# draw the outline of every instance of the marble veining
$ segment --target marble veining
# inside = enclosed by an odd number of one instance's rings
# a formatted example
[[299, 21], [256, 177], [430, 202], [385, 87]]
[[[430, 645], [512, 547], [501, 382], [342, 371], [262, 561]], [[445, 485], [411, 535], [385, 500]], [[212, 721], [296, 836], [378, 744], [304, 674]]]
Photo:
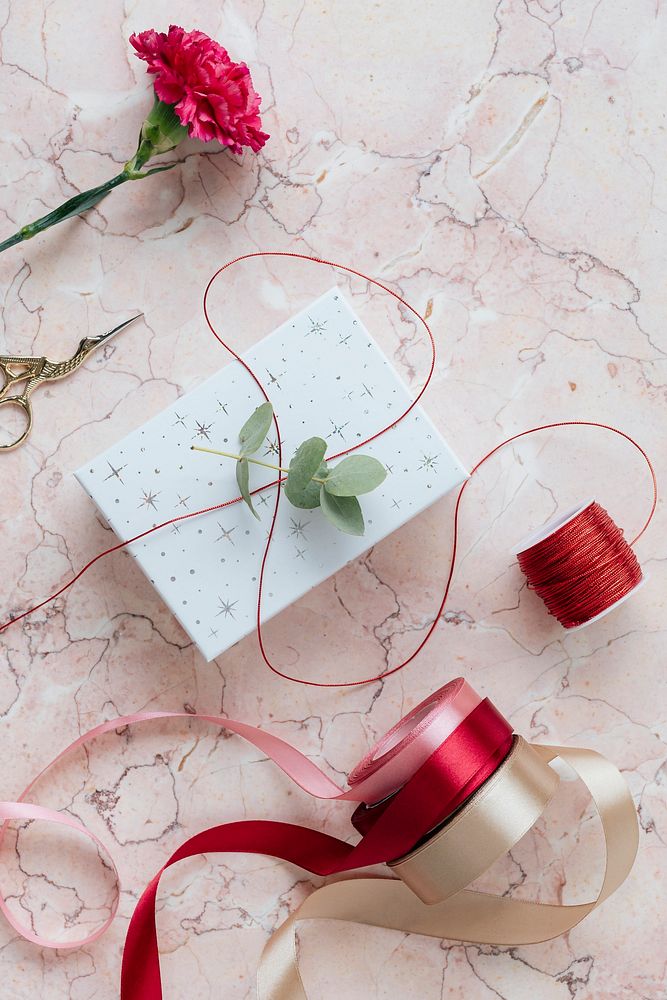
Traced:
[[[387, 282], [431, 318], [440, 356], [425, 409], [468, 467], [504, 436], [546, 421], [581, 418], [616, 423], [641, 441], [665, 476], [667, 353], [665, 334], [665, 9], [657, 0], [426, 0], [418, 5], [268, 0], [106, 3], [91, 11], [69, 0], [40, 5], [0, 0], [0, 225], [4, 234], [117, 171], [129, 156], [150, 100], [146, 75], [126, 44], [130, 32], [175, 21], [210, 32], [252, 67], [272, 139], [257, 158], [186, 145], [180, 168], [119, 190], [92, 212], [0, 256], [1, 342], [8, 351], [66, 357], [84, 334], [100, 332], [134, 311], [145, 312], [143, 339], [124, 334], [69, 380], [35, 397], [36, 427], [29, 445], [1, 459], [2, 615], [48, 593], [114, 538], [74, 479], [74, 470], [204, 379], [223, 359], [201, 316], [201, 293], [214, 268], [229, 258], [258, 248], [291, 249], [349, 262]], [[341, 780], [375, 737], [435, 687], [461, 673], [508, 714], [518, 731], [538, 741], [592, 746], [616, 761], [630, 783], [641, 822], [640, 850], [632, 877], [610, 901], [566, 937], [528, 948], [490, 948], [321, 922], [304, 925], [299, 938], [303, 972], [312, 1000], [402, 997], [526, 1000], [663, 1000], [666, 849], [664, 612], [667, 554], [664, 506], [636, 550], [651, 580], [633, 600], [586, 631], [566, 635], [526, 588], [509, 548], [558, 510], [594, 495], [631, 534], [651, 504], [648, 477], [628, 444], [600, 430], [543, 433], [507, 449], [470, 484], [462, 511], [460, 558], [448, 606], [432, 643], [408, 669], [373, 687], [337, 691], [296, 688], [267, 673], [252, 636], [207, 665], [132, 560], [119, 553], [99, 564], [65, 596], [1, 636], [0, 699], [5, 752], [1, 795], [10, 800], [69, 739], [103, 719], [143, 708], [219, 712], [271, 727]], [[176, 844], [206, 825], [247, 817], [276, 817], [350, 836], [348, 808], [309, 800], [242, 742], [192, 721], [110, 734], [44, 779], [34, 797], [83, 820], [113, 851], [123, 882], [118, 920], [104, 939], [79, 951], [39, 952], [0, 922], [2, 996], [114, 1000], [123, 938], [138, 893]], [[451, 540], [452, 498], [448, 496], [276, 618], [266, 630], [272, 653], [293, 672], [328, 680], [380, 671], [413, 650], [437, 608]], [[158, 918], [166, 998], [250, 1000], [262, 942], [319, 880], [268, 859], [232, 856], [189, 861], [163, 879]], [[108, 914], [114, 886], [99, 858], [71, 838], [32, 826], [9, 830], [0, 875], [11, 904], [36, 928], [70, 939]], [[585, 899], [600, 880], [600, 832], [581, 789], [569, 782], [541, 824], [483, 880], [488, 887], [546, 901]], [[330, 272], [277, 263], [251, 265], [224, 290], [230, 330], [241, 349], [332, 284]], [[428, 351], [411, 317], [373, 293], [362, 315], [413, 390], [424, 377]]]

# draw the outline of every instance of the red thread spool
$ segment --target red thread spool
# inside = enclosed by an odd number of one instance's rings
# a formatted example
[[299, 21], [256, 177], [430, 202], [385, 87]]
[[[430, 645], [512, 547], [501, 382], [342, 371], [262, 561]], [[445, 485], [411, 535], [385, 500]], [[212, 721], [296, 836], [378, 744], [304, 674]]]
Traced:
[[635, 554], [620, 529], [602, 506], [593, 500], [578, 506], [555, 518], [540, 530], [527, 537], [513, 550], [531, 588], [538, 594], [551, 614], [568, 630], [583, 627], [599, 619], [628, 599], [645, 581]]

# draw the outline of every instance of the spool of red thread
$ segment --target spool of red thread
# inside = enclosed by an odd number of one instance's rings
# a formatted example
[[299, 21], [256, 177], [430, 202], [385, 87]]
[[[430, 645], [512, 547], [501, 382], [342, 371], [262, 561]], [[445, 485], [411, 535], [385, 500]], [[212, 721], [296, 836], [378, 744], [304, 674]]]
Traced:
[[594, 500], [590, 500], [567, 511], [521, 541], [513, 550], [532, 590], [541, 598], [550, 613], [568, 630], [582, 628], [598, 620], [629, 599], [645, 582], [637, 557], [618, 526], [604, 508]]

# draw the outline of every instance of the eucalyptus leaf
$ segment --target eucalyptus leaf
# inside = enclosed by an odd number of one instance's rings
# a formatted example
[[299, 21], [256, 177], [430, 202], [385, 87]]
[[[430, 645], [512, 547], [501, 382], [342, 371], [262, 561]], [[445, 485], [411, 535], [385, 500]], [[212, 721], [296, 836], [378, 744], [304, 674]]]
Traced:
[[[306, 509], [313, 509], [320, 506], [320, 496], [321, 484], [315, 481], [311, 478], [303, 489], [299, 490], [294, 488], [294, 481], [288, 476], [285, 485], [285, 494], [292, 505], [299, 508]], [[324, 462], [316, 469], [315, 474], [318, 479], [322, 479], [326, 477], [328, 469]]]
[[298, 448], [290, 462], [287, 482], [295, 493], [303, 492], [312, 479], [317, 473], [326, 452], [326, 443], [322, 438], [312, 437], [303, 442]]
[[360, 536], [364, 534], [364, 520], [360, 504], [356, 497], [346, 496], [336, 496], [329, 493], [322, 484], [320, 495], [320, 500], [323, 513], [332, 524], [340, 530], [349, 534]]
[[326, 481], [326, 490], [329, 494], [339, 497], [355, 497], [370, 492], [379, 486], [385, 480], [387, 473], [385, 467], [376, 459], [369, 456], [359, 455], [351, 455], [344, 459], [330, 471]]
[[236, 463], [236, 474], [237, 482], [241, 495], [251, 511], [255, 518], [260, 519], [253, 505], [249, 490], [249, 465], [247, 459], [243, 458]]
[[259, 449], [267, 435], [271, 425], [273, 414], [273, 409], [271, 403], [265, 402], [255, 409], [241, 429], [239, 436], [240, 449], [243, 456], [252, 455]]

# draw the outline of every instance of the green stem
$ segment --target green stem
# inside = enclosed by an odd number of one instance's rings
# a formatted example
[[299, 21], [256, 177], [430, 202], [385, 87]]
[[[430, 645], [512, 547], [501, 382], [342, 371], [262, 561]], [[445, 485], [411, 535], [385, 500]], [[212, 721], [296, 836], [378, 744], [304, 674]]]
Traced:
[[20, 242], [25, 238], [18, 232], [11, 237], [4, 241], [0, 243], [0, 252], [13, 246]]
[[[192, 445], [191, 450], [217, 455], [239, 461], [245, 458], [250, 463], [283, 473], [289, 473], [289, 469], [277, 466], [248, 456], [244, 456], [234, 453]], [[323, 484], [326, 480], [313, 476], [312, 481]]]
[[247, 456], [243, 456], [238, 454], [192, 445], [191, 450], [213, 454], [239, 461], [246, 457], [248, 462], [254, 464], [283, 473], [288, 473], [289, 469], [284, 468]]
[[171, 169], [177, 165], [178, 161], [143, 170], [151, 157], [171, 150], [187, 136], [187, 128], [181, 124], [172, 106], [165, 104], [156, 98], [154, 105], [142, 127], [136, 152], [120, 173], [103, 184], [76, 195], [57, 208], [22, 228], [13, 235], [0, 243], [0, 253], [19, 243], [32, 238], [52, 226], [82, 213], [95, 206], [115, 188], [129, 180], [136, 180]]
[[111, 190], [131, 179], [130, 175], [124, 171], [103, 184], [76, 195], [57, 208], [22, 228], [12, 236], [0, 243], [0, 252], [31, 238], [58, 223], [77, 215], [99, 203]]

